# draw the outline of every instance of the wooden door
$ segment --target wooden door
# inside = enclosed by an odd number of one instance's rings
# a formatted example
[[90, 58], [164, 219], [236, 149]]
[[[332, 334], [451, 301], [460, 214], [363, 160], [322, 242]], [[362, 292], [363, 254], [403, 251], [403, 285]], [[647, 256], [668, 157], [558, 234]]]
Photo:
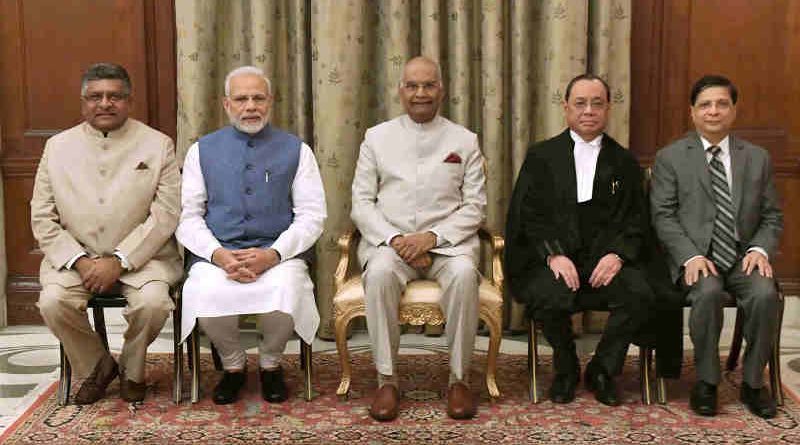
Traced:
[[41, 323], [35, 303], [38, 297], [38, 271], [42, 256], [31, 233], [29, 204], [37, 165], [47, 138], [80, 122], [80, 75], [90, 64], [102, 61], [118, 62], [129, 71], [133, 86], [133, 107], [132, 116], [174, 137], [176, 122], [174, 11], [173, 1], [144, 0], [0, 0], [0, 124], [3, 128], [0, 167], [3, 173], [4, 200], [8, 272], [8, 324]]
[[650, 165], [658, 149], [693, 128], [689, 114], [689, 95], [692, 84], [704, 74], [722, 74], [731, 79], [740, 90], [734, 133], [769, 150], [774, 165], [778, 190], [781, 195], [785, 217], [782, 243], [774, 262], [777, 274], [787, 293], [796, 294], [800, 291], [800, 239], [797, 235], [800, 224], [800, 201], [791, 198], [800, 188], [800, 114], [796, 111], [800, 105], [800, 77], [794, 73], [800, 57], [800, 2], [792, 0], [637, 0], [632, 3], [632, 73], [631, 146], [643, 165]]

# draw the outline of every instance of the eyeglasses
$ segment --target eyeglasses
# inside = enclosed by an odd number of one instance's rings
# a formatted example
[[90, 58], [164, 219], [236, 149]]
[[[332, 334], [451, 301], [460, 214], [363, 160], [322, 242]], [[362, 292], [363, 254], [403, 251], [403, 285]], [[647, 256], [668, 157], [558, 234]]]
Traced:
[[591, 105], [591, 109], [597, 109], [604, 108], [607, 104], [607, 102], [603, 100], [595, 100], [589, 101], [578, 99], [573, 102], [572, 105], [575, 108], [582, 111], [589, 107]]
[[436, 82], [425, 82], [421, 83], [411, 82], [401, 82], [400, 85], [402, 88], [408, 92], [416, 92], [421, 88], [425, 92], [431, 92], [441, 87], [440, 82]]
[[124, 93], [112, 92], [108, 93], [102, 92], [96, 92], [87, 95], [83, 95], [82, 98], [88, 102], [95, 104], [98, 104], [102, 102], [104, 98], [109, 102], [113, 104], [126, 100], [131, 94]]
[[230, 96], [229, 99], [235, 106], [239, 107], [243, 106], [252, 100], [256, 106], [262, 106], [266, 104], [268, 100], [268, 96], [261, 94], [254, 95], [238, 95]]

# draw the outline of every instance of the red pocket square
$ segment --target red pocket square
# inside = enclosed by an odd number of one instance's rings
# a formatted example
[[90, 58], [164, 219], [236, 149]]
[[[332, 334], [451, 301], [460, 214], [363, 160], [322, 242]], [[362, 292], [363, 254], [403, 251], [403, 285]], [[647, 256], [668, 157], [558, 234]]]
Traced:
[[461, 158], [457, 153], [453, 152], [452, 152], [445, 158], [444, 163], [462, 163], [462, 159]]

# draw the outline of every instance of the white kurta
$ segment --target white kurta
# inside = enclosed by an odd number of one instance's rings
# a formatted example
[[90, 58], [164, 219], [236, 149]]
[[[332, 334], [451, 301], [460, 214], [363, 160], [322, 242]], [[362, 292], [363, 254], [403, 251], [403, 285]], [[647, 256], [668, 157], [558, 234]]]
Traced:
[[[211, 263], [199, 262], [193, 265], [183, 286], [181, 340], [185, 340], [194, 327], [197, 317], [211, 317], [281, 311], [292, 316], [297, 334], [309, 344], [315, 336], [319, 323], [312, 284], [305, 261], [293, 258], [311, 248], [322, 233], [324, 221], [327, 215], [324, 191], [317, 163], [309, 146], [303, 142], [291, 192], [294, 216], [293, 222], [271, 246], [281, 254], [281, 263], [268, 270], [253, 283], [241, 283], [228, 279], [224, 271]], [[186, 249], [209, 261], [215, 249], [222, 247], [205, 223], [207, 195], [199, 158], [199, 146], [196, 142], [189, 149], [184, 164], [182, 190], [182, 211], [176, 237]]]

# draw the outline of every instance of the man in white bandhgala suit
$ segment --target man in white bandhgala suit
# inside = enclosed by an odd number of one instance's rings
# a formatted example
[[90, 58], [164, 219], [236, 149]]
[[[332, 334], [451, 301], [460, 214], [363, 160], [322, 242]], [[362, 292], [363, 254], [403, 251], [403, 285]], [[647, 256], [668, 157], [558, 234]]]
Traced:
[[475, 408], [467, 380], [478, 320], [478, 290], [480, 275], [476, 267], [479, 255], [478, 230], [485, 218], [486, 196], [482, 154], [475, 134], [437, 114], [445, 93], [438, 64], [427, 58], [417, 57], [407, 63], [399, 87], [400, 100], [408, 113], [369, 129], [361, 146], [352, 189], [352, 219], [363, 236], [358, 249], [359, 259], [363, 266], [367, 321], [380, 386], [369, 411], [372, 417], [379, 420], [391, 420], [397, 416], [400, 395], [397, 383], [395, 361], [399, 345], [398, 304], [406, 283], [412, 279], [427, 278], [437, 280], [443, 291], [441, 304], [446, 317], [446, 333], [450, 354], [451, 375], [448, 396], [448, 414], [453, 418], [468, 418], [474, 416]]

